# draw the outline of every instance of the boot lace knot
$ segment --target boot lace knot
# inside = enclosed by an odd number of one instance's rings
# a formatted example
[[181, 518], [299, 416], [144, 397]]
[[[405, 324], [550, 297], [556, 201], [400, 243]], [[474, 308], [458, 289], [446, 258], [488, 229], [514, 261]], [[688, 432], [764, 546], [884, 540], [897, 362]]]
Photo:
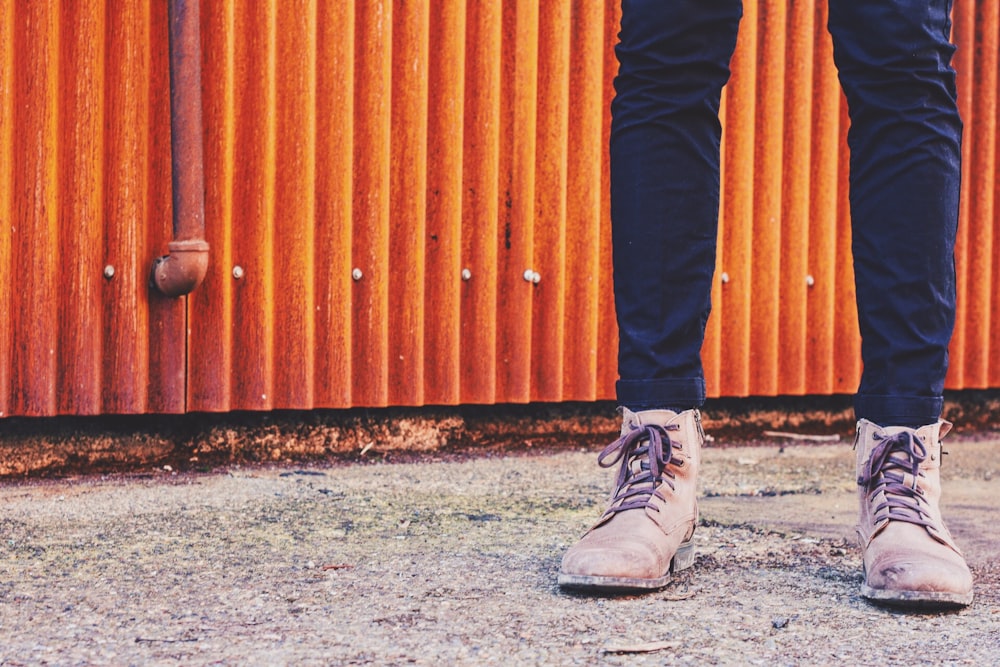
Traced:
[[605, 448], [598, 457], [599, 466], [609, 468], [621, 462], [615, 485], [616, 491], [605, 516], [619, 512], [647, 507], [659, 511], [659, 507], [653, 502], [654, 498], [665, 501], [661, 488], [664, 483], [673, 491], [675, 474], [670, 466], [682, 467], [685, 461], [675, 455], [675, 450], [680, 449], [680, 445], [669, 438], [669, 432], [679, 430], [679, 424], [651, 425], [632, 425], [630, 430]]
[[918, 486], [918, 478], [923, 476], [918, 467], [927, 457], [927, 448], [923, 441], [911, 431], [902, 431], [892, 435], [875, 433], [874, 438], [879, 442], [872, 451], [857, 480], [858, 485], [869, 489], [868, 500], [872, 503], [881, 493], [882, 499], [874, 508], [875, 521], [897, 520], [931, 528], [933, 524], [926, 509], [927, 503], [923, 490]]

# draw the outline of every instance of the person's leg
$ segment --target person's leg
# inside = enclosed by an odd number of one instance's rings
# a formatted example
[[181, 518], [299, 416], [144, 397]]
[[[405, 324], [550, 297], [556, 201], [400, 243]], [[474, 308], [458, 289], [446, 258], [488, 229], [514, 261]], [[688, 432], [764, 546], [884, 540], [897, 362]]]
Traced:
[[952, 425], [940, 420], [942, 396], [955, 311], [954, 243], [957, 229], [962, 125], [957, 111], [955, 76], [950, 64], [954, 47], [949, 41], [951, 0], [880, 0], [876, 1], [830, 0], [829, 28], [834, 41], [834, 55], [850, 110], [851, 204], [855, 276], [864, 368], [855, 404], [859, 424], [856, 442], [859, 506], [858, 537], [864, 553], [865, 580], [861, 594], [874, 601], [907, 606], [965, 605], [972, 600], [972, 577], [965, 562], [939, 513], [941, 440]]
[[950, 64], [954, 48], [950, 42], [950, 0], [856, 2], [852, 0], [830, 0], [829, 28], [834, 40], [834, 55], [849, 106], [851, 122], [848, 138], [851, 154], [850, 197], [853, 231], [853, 249], [864, 371], [856, 399], [856, 416], [882, 424], [920, 426], [938, 421], [943, 403], [942, 394], [955, 313], [954, 248], [958, 217], [962, 126], [956, 104], [955, 76]]
[[615, 300], [620, 334], [618, 403], [633, 410], [666, 407], [687, 409], [700, 406], [706, 396], [700, 354], [710, 304], [710, 292], [715, 263], [719, 201], [721, 128], [718, 116], [721, 91], [730, 76], [729, 63], [735, 45], [742, 8], [740, 0], [623, 0], [621, 41], [616, 50], [620, 64], [612, 110], [610, 157]]
[[615, 295], [620, 334], [618, 398], [624, 414], [621, 437], [602, 452], [599, 464], [619, 468], [613, 500], [597, 524], [563, 556], [559, 585], [601, 589], [655, 589], [668, 583], [671, 572], [692, 565], [694, 557], [691, 538], [697, 518], [697, 475], [703, 434], [698, 410], [705, 396], [700, 354], [714, 269], [719, 197], [720, 94], [726, 83], [742, 10], [740, 0], [623, 0], [621, 41], [617, 49], [620, 67], [612, 110], [611, 171]]

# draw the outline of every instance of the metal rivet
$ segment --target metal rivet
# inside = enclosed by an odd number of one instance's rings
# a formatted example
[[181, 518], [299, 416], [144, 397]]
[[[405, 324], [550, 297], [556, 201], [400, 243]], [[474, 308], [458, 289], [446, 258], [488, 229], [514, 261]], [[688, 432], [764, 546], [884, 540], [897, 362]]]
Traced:
[[232, 274], [233, 278], [238, 280], [243, 278], [245, 274], [243, 267], [237, 265], [233, 267]]
[[728, 283], [730, 281], [730, 277], [728, 273], [727, 272], [723, 272], [720, 277], [721, 282], [724, 284]]
[[531, 269], [526, 269], [523, 275], [523, 279], [534, 284], [538, 284], [541, 279], [540, 273], [536, 272]]
[[359, 268], [354, 268], [352, 271], [352, 278], [356, 281], [360, 281], [363, 277], [363, 271]]
[[813, 287], [815, 284], [815, 280], [813, 276], [811, 275], [807, 275], [806, 278], [806, 285], [809, 287]]
[[113, 278], [115, 274], [115, 270], [114, 266], [109, 264], [104, 267], [103, 274], [104, 278], [109, 280]]
[[471, 280], [472, 276], [471, 270], [467, 268], [463, 268], [461, 272], [461, 278], [463, 281], [467, 281]]

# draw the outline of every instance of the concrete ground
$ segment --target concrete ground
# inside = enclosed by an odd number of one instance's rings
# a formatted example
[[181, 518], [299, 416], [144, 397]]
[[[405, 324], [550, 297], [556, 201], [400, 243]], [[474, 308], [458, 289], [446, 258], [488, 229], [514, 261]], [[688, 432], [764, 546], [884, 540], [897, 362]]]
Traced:
[[778, 439], [754, 447], [709, 447], [705, 452], [697, 562], [664, 590], [643, 596], [595, 597], [563, 592], [554, 584], [561, 553], [601, 512], [611, 473], [597, 468], [595, 449], [499, 455], [394, 463], [231, 466], [209, 473], [175, 473], [161, 468], [142, 474], [21, 482], [0, 485], [0, 665], [261, 664], [271, 665], [396, 664], [652, 665], [669, 664], [1000, 664], [1000, 512], [1000, 437], [961, 435], [946, 441], [944, 513], [977, 578], [976, 602], [958, 613], [907, 614], [870, 605], [859, 597], [860, 557], [854, 542], [854, 470], [850, 443], [818, 444]]

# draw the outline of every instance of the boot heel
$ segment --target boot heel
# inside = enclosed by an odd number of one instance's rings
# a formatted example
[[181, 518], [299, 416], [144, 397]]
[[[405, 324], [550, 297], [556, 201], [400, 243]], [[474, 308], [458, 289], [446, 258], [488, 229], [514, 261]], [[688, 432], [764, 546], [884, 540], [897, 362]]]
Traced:
[[671, 572], [677, 572], [689, 568], [694, 564], [695, 558], [695, 551], [693, 541], [689, 541], [680, 545], [671, 562]]

